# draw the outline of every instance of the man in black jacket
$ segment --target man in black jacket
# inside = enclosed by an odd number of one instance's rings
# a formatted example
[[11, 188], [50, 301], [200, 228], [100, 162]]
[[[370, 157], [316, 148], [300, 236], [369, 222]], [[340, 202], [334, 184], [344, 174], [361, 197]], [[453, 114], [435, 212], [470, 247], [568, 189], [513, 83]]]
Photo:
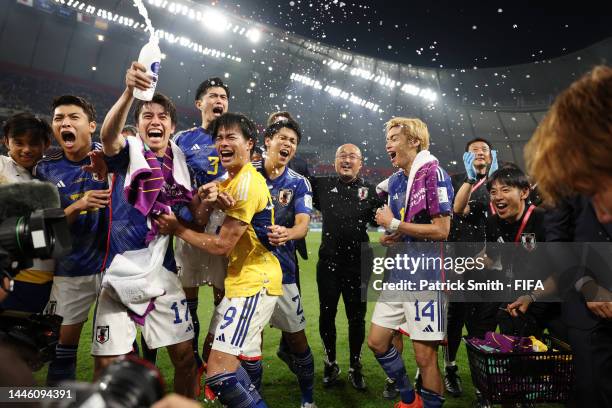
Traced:
[[361, 370], [360, 358], [361, 348], [365, 338], [365, 325], [366, 303], [362, 300], [361, 253], [362, 242], [369, 242], [367, 231], [367, 223], [374, 224], [375, 210], [384, 204], [377, 196], [374, 186], [364, 181], [358, 176], [362, 165], [362, 156], [358, 146], [346, 144], [339, 147], [336, 153], [335, 168], [337, 175], [313, 178], [314, 206], [323, 214], [323, 231], [317, 266], [317, 281], [320, 304], [319, 329], [326, 353], [323, 382], [324, 387], [335, 383], [340, 373], [340, 369], [336, 361], [336, 335], [335, 320], [339, 298], [343, 297], [349, 328], [350, 367], [349, 372], [349, 380], [356, 389], [363, 390], [366, 386]]

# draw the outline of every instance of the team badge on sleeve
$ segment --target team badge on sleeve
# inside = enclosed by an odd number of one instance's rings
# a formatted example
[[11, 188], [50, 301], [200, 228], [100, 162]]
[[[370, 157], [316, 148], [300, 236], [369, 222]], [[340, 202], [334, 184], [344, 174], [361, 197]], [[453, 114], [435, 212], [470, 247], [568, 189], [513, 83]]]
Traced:
[[281, 205], [286, 206], [290, 203], [293, 196], [293, 190], [289, 189], [280, 189], [279, 193], [278, 200]]
[[363, 186], [365, 187], [360, 187], [358, 190], [358, 198], [361, 200], [365, 200], [368, 196], [368, 187]]
[[313, 207], [312, 202], [312, 196], [310, 195], [305, 195], [304, 198], [304, 206], [309, 209], [312, 210]]
[[447, 191], [445, 187], [439, 187], [437, 188], [438, 196], [438, 202], [441, 204], [450, 202], [449, 201], [449, 199]]
[[98, 343], [102, 344], [106, 343], [109, 339], [110, 337], [110, 333], [109, 326], [97, 326], [96, 328], [96, 332], [95, 336]]

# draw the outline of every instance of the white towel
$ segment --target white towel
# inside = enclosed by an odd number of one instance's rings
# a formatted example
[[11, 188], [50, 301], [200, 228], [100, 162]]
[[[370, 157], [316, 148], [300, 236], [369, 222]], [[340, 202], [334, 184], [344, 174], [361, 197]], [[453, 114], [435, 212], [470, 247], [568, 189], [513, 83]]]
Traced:
[[161, 275], [169, 273], [163, 266], [163, 262], [170, 240], [170, 236], [158, 236], [145, 248], [126, 252], [116, 255], [103, 277], [102, 286], [106, 288], [113, 288], [122, 303], [138, 315], [144, 315], [150, 300], [165, 293], [163, 286], [159, 284]]

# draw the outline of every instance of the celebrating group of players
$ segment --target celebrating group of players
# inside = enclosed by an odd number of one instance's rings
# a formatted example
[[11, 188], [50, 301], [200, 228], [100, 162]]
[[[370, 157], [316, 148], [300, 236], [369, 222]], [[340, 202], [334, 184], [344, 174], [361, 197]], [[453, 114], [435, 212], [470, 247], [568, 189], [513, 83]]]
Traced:
[[[14, 293], [2, 307], [36, 311], [41, 305], [19, 295], [51, 286], [46, 312], [64, 317], [55, 359], [50, 365], [47, 380], [51, 384], [75, 377], [77, 348], [91, 305], [96, 303], [92, 344], [96, 376], [117, 357], [134, 352], [137, 328], [141, 328], [143, 352], [151, 358], [159, 347], [167, 347], [174, 369], [174, 386], [177, 393], [192, 398], [200, 393], [200, 377], [206, 374], [206, 395], [230, 407], [266, 406], [259, 392], [262, 376], [261, 351], [263, 328], [269, 324], [281, 330], [285, 351], [280, 353], [299, 383], [302, 407], [314, 407], [314, 360], [305, 331], [305, 320], [297, 279], [296, 241], [306, 236], [313, 206], [313, 192], [309, 179], [288, 168], [302, 137], [299, 125], [286, 113], [271, 116], [264, 133], [265, 159], [251, 162], [258, 129], [246, 116], [228, 112], [229, 89], [218, 77], [204, 81], [196, 91], [195, 104], [202, 114], [202, 126], [174, 134], [178, 115], [171, 100], [158, 92], [150, 102], [136, 101], [134, 108], [135, 129], [125, 128], [135, 89], [147, 90], [152, 84], [142, 65], [133, 62], [126, 74], [126, 88], [102, 122], [99, 144], [91, 141], [97, 125], [94, 106], [80, 96], [66, 95], [54, 99], [51, 126], [30, 114], [18, 114], [7, 121], [3, 130], [10, 157], [2, 157], [0, 164], [2, 183], [25, 181], [33, 177], [57, 186], [74, 241], [71, 254], [53, 263], [41, 261], [17, 276]], [[386, 194], [388, 202], [371, 217], [387, 231], [380, 243], [448, 240], [454, 216], [476, 229], [485, 228], [487, 234], [464, 241], [511, 239], [536, 232], [541, 215], [529, 203], [530, 186], [524, 174], [514, 166], [498, 168], [495, 152], [484, 138], [469, 142], [465, 154], [466, 174], [455, 184], [430, 152], [428, 127], [418, 119], [395, 117], [386, 123], [386, 149], [397, 172], [379, 186], [379, 192]], [[437, 360], [437, 347], [446, 337], [447, 303], [442, 292], [430, 292], [428, 301], [420, 301], [376, 302], [367, 342], [388, 378], [388, 383], [400, 398], [399, 407], [442, 407], [444, 388]], [[201, 354], [199, 348], [198, 290], [204, 283], [214, 286], [214, 310]], [[408, 379], [396, 333], [409, 334], [420, 373], [418, 393]], [[339, 174], [361, 160], [359, 149], [351, 145], [339, 148], [336, 161]], [[508, 312], [527, 311], [533, 295], [508, 306]], [[52, 149], [43, 157], [52, 133], [61, 149]], [[492, 195], [483, 202], [472, 197], [486, 190]], [[368, 196], [359, 188], [360, 200]], [[326, 373], [333, 363], [326, 359]]]

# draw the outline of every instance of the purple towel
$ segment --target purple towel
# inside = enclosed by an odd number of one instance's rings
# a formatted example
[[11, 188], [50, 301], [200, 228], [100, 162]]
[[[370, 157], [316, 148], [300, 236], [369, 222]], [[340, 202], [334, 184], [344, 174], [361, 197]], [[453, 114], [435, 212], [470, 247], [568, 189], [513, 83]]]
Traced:
[[473, 338], [467, 340], [476, 347], [480, 347], [482, 346], [492, 348], [502, 353], [517, 352], [533, 352], [531, 338], [513, 336], [492, 332], [487, 332], [483, 339]]
[[145, 311], [143, 315], [139, 315], [134, 312], [130, 309], [126, 310], [128, 311], [128, 316], [137, 324], [143, 327], [145, 323], [145, 319], [150, 312], [156, 309], [155, 308], [154, 299], [150, 300], [146, 310]]
[[[148, 167], [144, 167], [132, 174], [128, 184], [124, 191], [128, 201], [135, 208], [145, 216], [152, 216], [159, 215], [163, 213], [167, 214], [171, 212], [170, 206], [181, 203], [189, 203], [193, 197], [191, 191], [175, 181], [173, 174], [174, 157], [170, 144], [166, 149], [161, 165], [154, 153], [149, 148], [145, 147], [143, 154]], [[146, 240], [147, 245], [157, 234], [157, 227], [153, 223], [147, 235]]]
[[424, 210], [428, 210], [431, 215], [436, 215], [440, 213], [439, 205], [437, 183], [438, 162], [436, 160], [424, 163], [416, 172], [411, 186], [408, 186], [410, 192], [409, 199], [408, 211], [405, 218], [405, 222], [411, 222], [417, 214]]

